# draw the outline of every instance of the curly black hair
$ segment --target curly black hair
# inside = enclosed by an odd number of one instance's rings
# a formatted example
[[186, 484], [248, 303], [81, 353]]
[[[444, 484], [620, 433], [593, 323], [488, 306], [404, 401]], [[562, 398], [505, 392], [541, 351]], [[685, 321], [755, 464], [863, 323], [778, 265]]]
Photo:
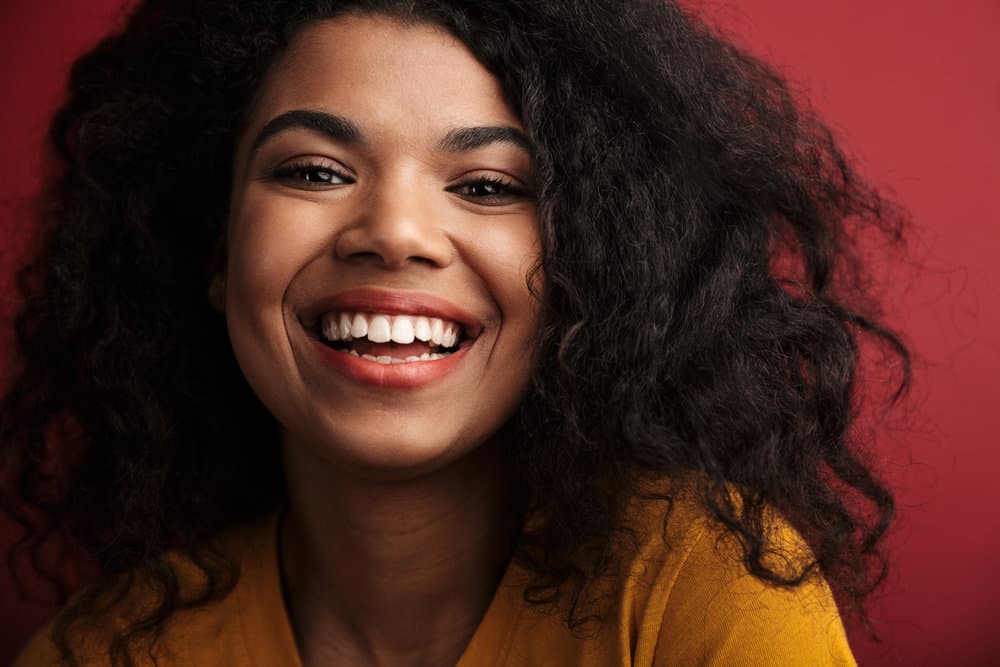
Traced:
[[[205, 290], [218, 266], [234, 146], [252, 97], [269, 65], [304, 24], [349, 11], [384, 13], [404, 21], [432, 22], [449, 30], [499, 79], [534, 146], [543, 252], [542, 325], [531, 392], [510, 427], [518, 433], [511, 454], [525, 506], [545, 518], [522, 533], [517, 556], [536, 574], [527, 603], [565, 601], [565, 619], [573, 628], [590, 619], [586, 584], [613, 568], [625, 501], [640, 491], [670, 499], [673, 487], [640, 485], [640, 480], [688, 480], [711, 517], [739, 540], [748, 571], [775, 586], [793, 586], [812, 576], [825, 576], [846, 606], [857, 611], [885, 573], [880, 543], [893, 517], [893, 497], [874, 472], [852, 427], [861, 402], [859, 347], [869, 337], [899, 361], [898, 398], [910, 380], [908, 350], [865, 303], [854, 240], [866, 228], [900, 240], [906, 218], [858, 175], [827, 129], [772, 69], [721, 37], [691, 12], [665, 0], [144, 0], [122, 26], [74, 64], [65, 101], [48, 135], [53, 154], [35, 253], [20, 275], [17, 372], [0, 401], [0, 438], [4, 459], [3, 509], [26, 528], [20, 549], [58, 585], [60, 574], [40, 562], [45, 545], [61, 539], [83, 547], [106, 574], [141, 573], [156, 585], [160, 605], [117, 636], [109, 655], [125, 665], [136, 641], [154, 639], [173, 612], [226, 596], [237, 574], [222, 556], [204, 548], [213, 534], [276, 508], [283, 498], [275, 421], [252, 393], [235, 363], [222, 316], [209, 305]], [[769, 566], [768, 508], [780, 510], [811, 544], [813, 556], [790, 571]], [[56, 641], [70, 661], [67, 636], [73, 625], [128, 589], [135, 576], [110, 577], [75, 600], [55, 626]], [[197, 599], [183, 598], [167, 550], [186, 552], [207, 576]]]

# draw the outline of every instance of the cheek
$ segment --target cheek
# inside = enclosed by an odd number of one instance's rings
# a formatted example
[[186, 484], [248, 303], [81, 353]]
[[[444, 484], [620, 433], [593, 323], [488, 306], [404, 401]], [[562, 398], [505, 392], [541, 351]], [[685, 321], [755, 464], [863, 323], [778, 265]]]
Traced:
[[289, 345], [283, 306], [288, 289], [295, 277], [323, 248], [323, 231], [315, 213], [296, 203], [248, 194], [234, 212], [229, 227], [227, 247], [226, 296], [226, 317], [231, 343], [238, 361], [249, 382], [267, 404], [272, 405], [265, 394], [276, 374], [295, 374], [294, 362]]
[[531, 274], [540, 260], [541, 252], [537, 223], [533, 216], [516, 224], [493, 226], [478, 238], [482, 263], [479, 270], [497, 301], [504, 319], [503, 327], [521, 339], [533, 337], [538, 327], [539, 305], [532, 293], [532, 286], [537, 294], [541, 294], [541, 273]]
[[517, 219], [500, 219], [498, 223], [481, 227], [475, 237], [476, 251], [469, 254], [469, 261], [476, 264], [472, 268], [484, 281], [489, 292], [493, 297], [501, 317], [498, 337], [495, 343], [496, 360], [503, 360], [499, 369], [504, 377], [501, 383], [510, 392], [518, 394], [518, 402], [528, 388], [532, 370], [532, 349], [539, 329], [541, 307], [532, 290], [541, 296], [543, 279], [541, 272], [531, 273], [541, 258], [541, 249], [536, 218], [532, 215]]
[[228, 254], [227, 283], [236, 308], [251, 304], [254, 310], [280, 305], [289, 286], [297, 274], [316, 257], [322, 254], [329, 242], [331, 230], [318, 205], [288, 198], [256, 195], [251, 188], [246, 194], [230, 222], [227, 248]]

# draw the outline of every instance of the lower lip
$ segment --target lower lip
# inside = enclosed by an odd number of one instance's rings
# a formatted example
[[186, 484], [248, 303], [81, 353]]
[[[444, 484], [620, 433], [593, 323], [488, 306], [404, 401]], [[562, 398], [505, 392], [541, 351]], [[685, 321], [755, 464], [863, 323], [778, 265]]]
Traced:
[[332, 349], [310, 335], [309, 340], [315, 347], [324, 361], [335, 370], [356, 381], [379, 387], [397, 389], [409, 389], [428, 385], [443, 378], [455, 370], [465, 355], [470, 346], [463, 346], [446, 357], [437, 360], [384, 364]]

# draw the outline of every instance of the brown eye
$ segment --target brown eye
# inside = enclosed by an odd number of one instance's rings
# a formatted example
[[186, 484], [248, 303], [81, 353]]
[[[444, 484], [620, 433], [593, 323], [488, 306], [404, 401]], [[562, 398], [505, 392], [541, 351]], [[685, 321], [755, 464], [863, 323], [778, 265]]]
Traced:
[[480, 178], [460, 184], [447, 189], [451, 192], [471, 201], [485, 205], [496, 206], [515, 202], [525, 197], [527, 193], [524, 189], [507, 180], [496, 178]]
[[505, 193], [505, 187], [499, 183], [487, 181], [483, 181], [472, 184], [467, 188], [470, 195], [478, 197], [499, 196]]
[[331, 170], [319, 168], [298, 169], [295, 175], [300, 179], [312, 183], [319, 183], [328, 184], [336, 182], [337, 178], [336, 174]]
[[299, 162], [292, 162], [278, 167], [271, 173], [271, 177], [277, 181], [290, 186], [306, 189], [324, 189], [353, 183], [354, 179], [327, 163]]

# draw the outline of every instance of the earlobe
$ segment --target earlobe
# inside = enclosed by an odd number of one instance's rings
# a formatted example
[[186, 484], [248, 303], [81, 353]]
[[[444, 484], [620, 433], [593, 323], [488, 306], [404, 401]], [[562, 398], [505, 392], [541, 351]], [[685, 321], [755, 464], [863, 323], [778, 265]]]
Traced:
[[224, 271], [216, 271], [212, 276], [207, 293], [208, 301], [215, 310], [221, 313], [225, 313], [226, 293], [226, 279]]

